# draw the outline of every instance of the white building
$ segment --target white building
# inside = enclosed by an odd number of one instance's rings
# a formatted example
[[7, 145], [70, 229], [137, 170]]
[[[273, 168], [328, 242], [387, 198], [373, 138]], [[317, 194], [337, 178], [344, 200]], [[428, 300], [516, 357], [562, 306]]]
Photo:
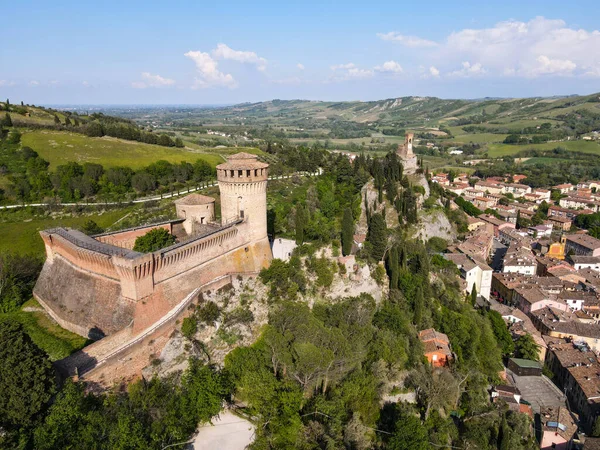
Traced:
[[492, 268], [490, 267], [481, 259], [460, 253], [454, 253], [443, 255], [449, 260], [455, 263], [459, 269], [462, 277], [466, 282], [465, 289], [465, 293], [471, 293], [474, 285], [478, 294], [488, 300], [489, 300], [490, 296], [492, 277]]
[[284, 261], [289, 261], [294, 250], [297, 246], [296, 241], [289, 239], [277, 238], [272, 241], [272, 248], [273, 258], [280, 259]]

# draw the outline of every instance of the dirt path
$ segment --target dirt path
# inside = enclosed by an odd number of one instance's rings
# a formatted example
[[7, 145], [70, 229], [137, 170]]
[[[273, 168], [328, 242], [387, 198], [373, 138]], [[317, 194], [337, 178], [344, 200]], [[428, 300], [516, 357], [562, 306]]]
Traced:
[[254, 436], [254, 425], [248, 421], [239, 417], [228, 411], [220, 414], [219, 418], [212, 421], [213, 425], [204, 425], [199, 429], [193, 445], [193, 450], [242, 450], [252, 443]]

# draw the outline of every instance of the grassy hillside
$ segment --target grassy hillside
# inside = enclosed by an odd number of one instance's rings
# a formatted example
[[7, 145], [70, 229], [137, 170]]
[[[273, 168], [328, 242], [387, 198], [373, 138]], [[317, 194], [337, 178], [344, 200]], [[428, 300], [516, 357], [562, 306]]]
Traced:
[[600, 155], [600, 142], [594, 141], [588, 141], [579, 140], [575, 141], [551, 142], [540, 144], [517, 145], [501, 144], [488, 144], [488, 153], [490, 157], [501, 157], [509, 155], [513, 155], [519, 152], [527, 149], [548, 150], [553, 150], [554, 148], [561, 147], [574, 152], [589, 153]]
[[0, 252], [4, 251], [22, 253], [30, 253], [40, 255], [44, 255], [44, 245], [42, 240], [39, 235], [39, 231], [46, 229], [60, 226], [71, 227], [80, 227], [89, 220], [95, 221], [100, 227], [105, 228], [109, 227], [129, 213], [133, 207], [127, 207], [122, 209], [109, 211], [101, 213], [71, 217], [54, 218], [50, 217], [33, 217], [25, 211], [17, 211], [3, 212], [0, 216]]
[[184, 148], [166, 147], [107, 137], [97, 138], [75, 133], [49, 130], [23, 130], [21, 141], [23, 146], [28, 146], [35, 150], [40, 156], [50, 162], [51, 168], [70, 161], [75, 161], [79, 163], [89, 162], [100, 163], [106, 167], [125, 166], [137, 169], [159, 160], [166, 160], [173, 163], [184, 161], [191, 162], [201, 158], [214, 166], [224, 161], [223, 155], [234, 153], [241, 150], [229, 148], [219, 149], [200, 148]]

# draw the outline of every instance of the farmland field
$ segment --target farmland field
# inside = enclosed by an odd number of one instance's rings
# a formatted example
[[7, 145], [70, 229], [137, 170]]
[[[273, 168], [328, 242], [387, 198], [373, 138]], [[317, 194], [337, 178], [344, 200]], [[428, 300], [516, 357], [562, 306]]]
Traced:
[[137, 169], [159, 160], [166, 160], [173, 163], [184, 161], [193, 162], [202, 158], [214, 167], [225, 160], [220, 154], [234, 153], [241, 150], [237, 148], [208, 148], [184, 149], [147, 144], [134, 141], [128, 141], [108, 137], [94, 138], [75, 133], [44, 130], [36, 130], [34, 131], [24, 131], [21, 140], [23, 146], [28, 146], [35, 150], [40, 156], [50, 162], [52, 168], [70, 161], [75, 161], [79, 163], [92, 162], [101, 164], [107, 167], [125, 166]]
[[529, 149], [546, 150], [552, 150], [559, 147], [575, 152], [590, 153], [600, 155], [600, 146], [599, 142], [578, 140], [576, 141], [550, 142], [541, 144], [515, 145], [505, 144], [488, 144], [488, 153], [490, 157], [501, 157], [515, 154], [521, 151]]

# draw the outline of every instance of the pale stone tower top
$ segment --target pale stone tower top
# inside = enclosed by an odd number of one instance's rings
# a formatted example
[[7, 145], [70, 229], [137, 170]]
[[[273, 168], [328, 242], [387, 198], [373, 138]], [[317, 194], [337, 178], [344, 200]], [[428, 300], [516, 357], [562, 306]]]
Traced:
[[267, 237], [266, 215], [267, 213], [266, 192], [269, 164], [259, 161], [256, 155], [243, 152], [229, 157], [227, 162], [217, 166], [217, 176], [221, 198], [221, 209], [222, 223], [225, 224], [233, 220], [242, 219], [248, 224], [248, 231], [253, 239], [259, 240]]
[[414, 133], [405, 133], [405, 139], [404, 144], [400, 144], [398, 147], [398, 154], [402, 159], [406, 159], [410, 158], [414, 156], [413, 151], [413, 143]]

